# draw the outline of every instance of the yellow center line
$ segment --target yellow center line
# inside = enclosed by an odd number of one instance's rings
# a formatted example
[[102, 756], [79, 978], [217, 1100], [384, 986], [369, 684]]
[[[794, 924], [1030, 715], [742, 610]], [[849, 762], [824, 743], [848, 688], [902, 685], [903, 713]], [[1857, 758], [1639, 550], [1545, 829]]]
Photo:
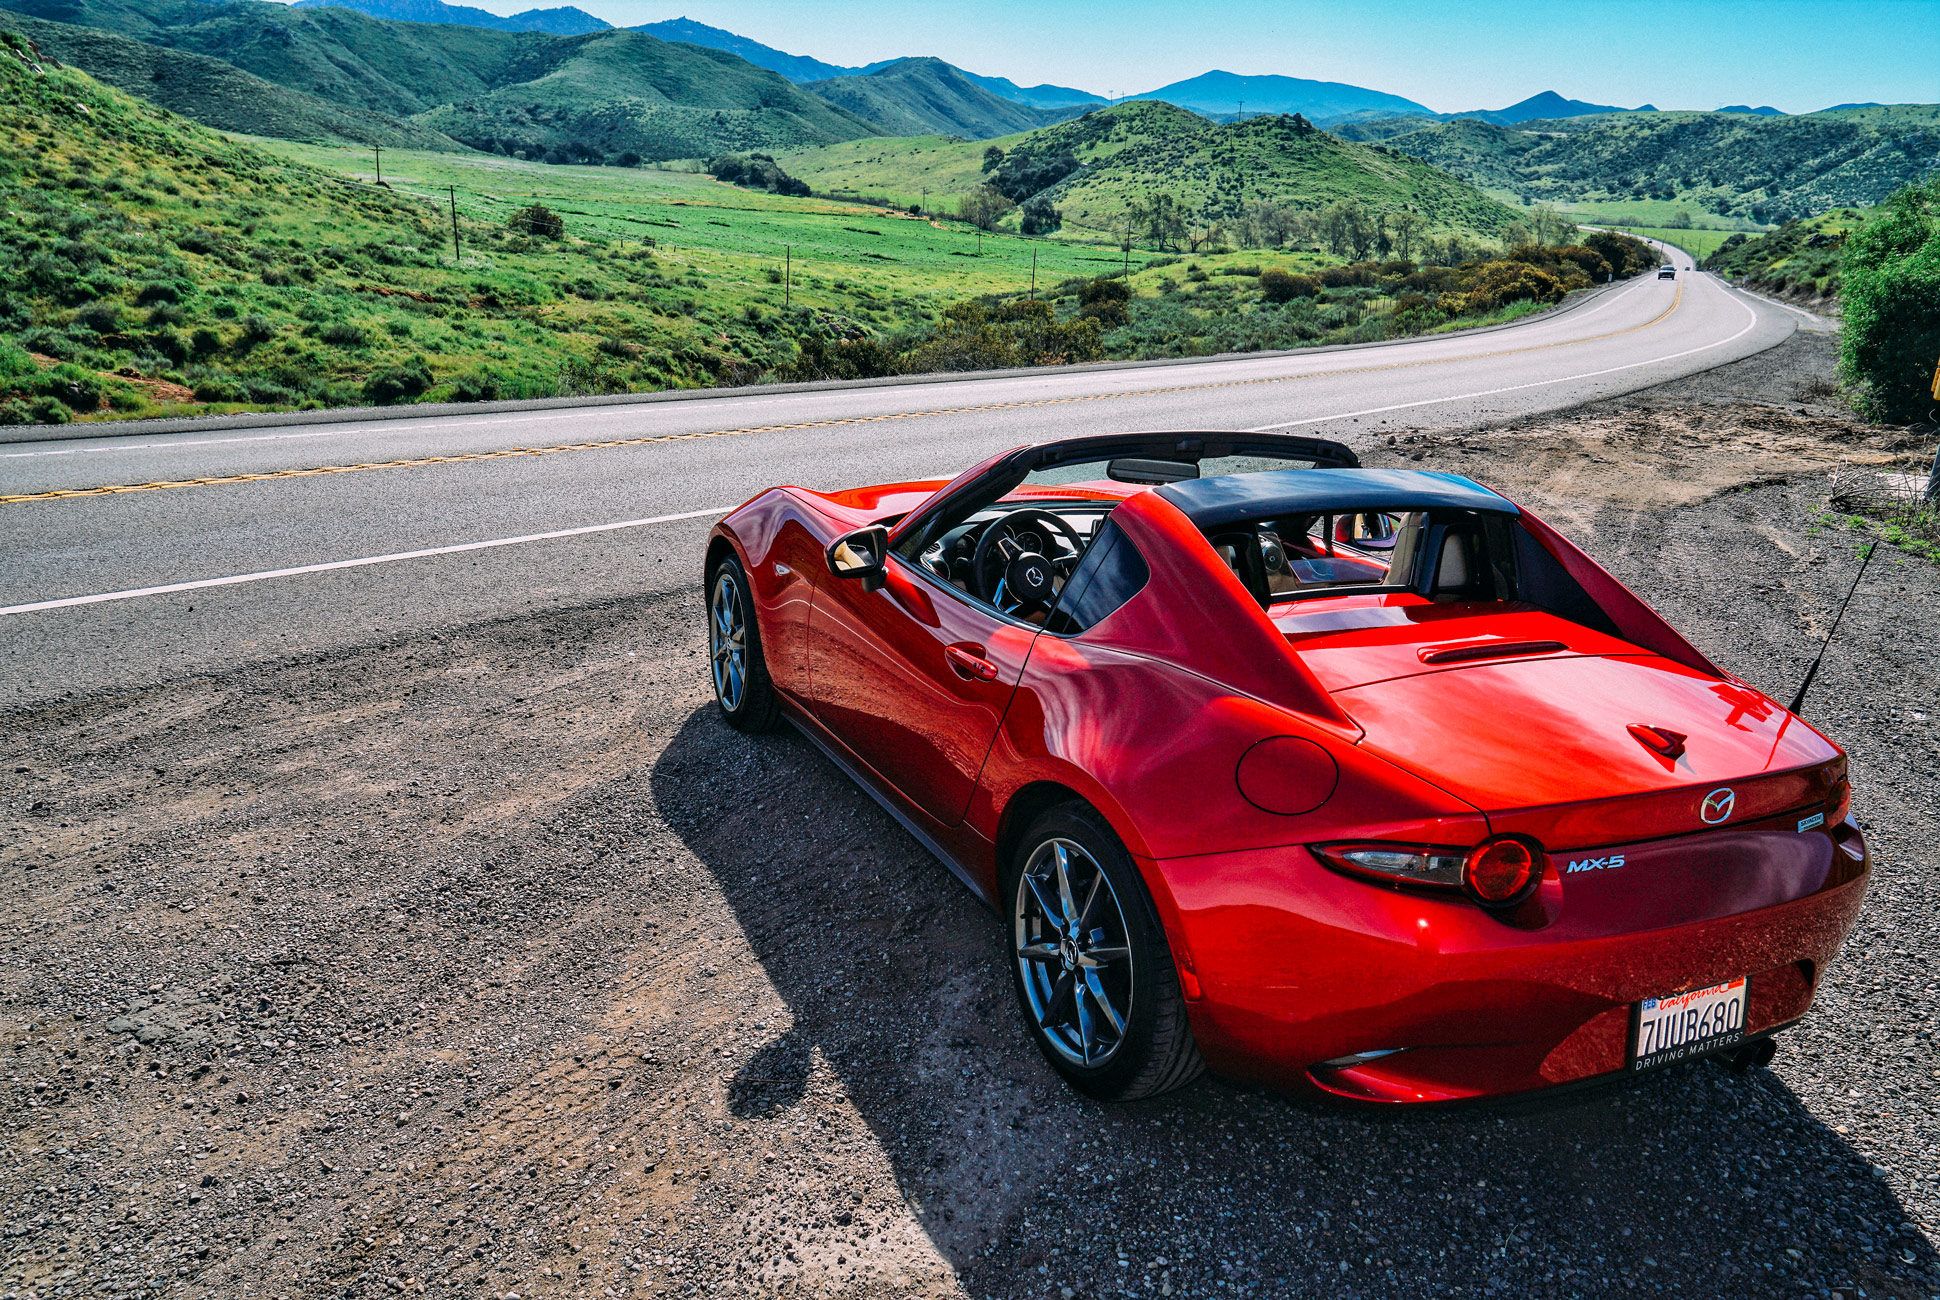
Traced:
[[380, 470], [413, 468], [643, 446], [755, 434], [786, 432], [1050, 407], [1252, 387], [1476, 361], [1600, 342], [1653, 327], [1680, 308], [1685, 286], [1680, 280], [1671, 305], [1649, 320], [1598, 335], [1452, 356], [1390, 362], [1348, 368], [1037, 399], [1020, 400], [668, 434], [644, 435], [561, 444], [519, 446], [481, 451], [145, 482], [56, 489], [0, 496], [0, 505], [292, 479]]

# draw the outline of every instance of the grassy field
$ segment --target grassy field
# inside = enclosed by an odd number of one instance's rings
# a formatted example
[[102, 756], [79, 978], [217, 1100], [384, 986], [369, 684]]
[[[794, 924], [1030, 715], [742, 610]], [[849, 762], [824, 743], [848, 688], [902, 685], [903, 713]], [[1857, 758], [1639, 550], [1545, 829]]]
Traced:
[[[441, 205], [455, 186], [460, 216], [500, 226], [518, 209], [537, 201], [563, 216], [568, 235], [642, 248], [650, 238], [656, 258], [703, 269], [712, 287], [737, 301], [781, 306], [781, 287], [768, 278], [792, 259], [795, 303], [844, 310], [868, 301], [903, 303], [913, 317], [970, 295], [1027, 291], [1035, 255], [1040, 285], [1120, 270], [1124, 256], [1115, 248], [978, 231], [961, 223], [916, 217], [880, 206], [783, 196], [727, 185], [699, 172], [548, 165], [495, 156], [385, 150], [383, 179], [398, 194]], [[375, 162], [371, 151], [258, 140], [258, 148], [362, 180], [375, 180]], [[1135, 249], [1130, 258], [1134, 270], [1155, 256]]]
[[1708, 257], [1724, 244], [1735, 232], [1719, 229], [1697, 228], [1681, 228], [1625, 225], [1612, 227], [1643, 238], [1661, 240], [1684, 250], [1700, 261]]

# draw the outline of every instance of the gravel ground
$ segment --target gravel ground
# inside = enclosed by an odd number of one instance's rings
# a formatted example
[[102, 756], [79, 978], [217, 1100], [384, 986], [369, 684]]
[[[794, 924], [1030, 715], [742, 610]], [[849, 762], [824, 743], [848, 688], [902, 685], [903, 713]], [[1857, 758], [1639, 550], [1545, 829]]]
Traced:
[[[1940, 840], [1940, 571], [1884, 553], [1857, 599], [1807, 713], [1848, 747], [1878, 870], [1859, 925], [1804, 1026], [1784, 1036], [1774, 1068], [1741, 1077], [1704, 1062], [1607, 1088], [1508, 1108], [1403, 1114], [1338, 1109], [1209, 1081], [1156, 1103], [1101, 1108], [1059, 1087], [1015, 1024], [995, 920], [801, 741], [733, 735], [706, 707], [696, 594], [597, 605], [163, 684], [0, 718], [0, 879], [1, 1295], [373, 1295], [1193, 1296], [1527, 1294], [1940, 1296], [1940, 1056], [1936, 840]], [[1818, 524], [1833, 472], [1913, 457], [1825, 406], [1826, 341], [1804, 335], [1770, 354], [1681, 384], [1559, 417], [1370, 449], [1371, 457], [1454, 467], [1513, 491], [1585, 542], [1719, 660], [1784, 696], [1854, 569], [1854, 538]]]

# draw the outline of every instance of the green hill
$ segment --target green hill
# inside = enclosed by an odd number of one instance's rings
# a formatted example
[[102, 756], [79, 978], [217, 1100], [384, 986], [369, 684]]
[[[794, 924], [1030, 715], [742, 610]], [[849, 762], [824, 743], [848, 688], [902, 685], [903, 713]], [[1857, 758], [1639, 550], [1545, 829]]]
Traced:
[[6, 25], [32, 41], [47, 58], [79, 68], [101, 81], [210, 126], [244, 134], [312, 142], [343, 141], [396, 148], [453, 149], [462, 147], [441, 133], [421, 125], [361, 109], [339, 107], [320, 98], [272, 84], [225, 62], [185, 51], [167, 49], [102, 30], [12, 15], [7, 16]]
[[1381, 146], [1344, 141], [1294, 117], [1262, 117], [1223, 126], [1166, 103], [1134, 101], [991, 143], [930, 138], [856, 141], [791, 155], [784, 160], [787, 171], [825, 192], [879, 194], [910, 203], [926, 193], [935, 202], [974, 189], [992, 174], [986, 170], [986, 149], [1002, 150], [1005, 172], [1046, 182], [1035, 191], [1013, 187], [1011, 197], [1025, 202], [1039, 193], [1061, 213], [1066, 233], [1110, 233], [1122, 229], [1133, 208], [1167, 195], [1191, 224], [1238, 223], [1254, 204], [1265, 202], [1313, 212], [1339, 201], [1356, 201], [1381, 214], [1414, 213], [1425, 233], [1493, 242], [1507, 235], [1520, 219], [1514, 210], [1439, 170]]
[[1864, 210], [1843, 208], [1811, 218], [1787, 222], [1776, 230], [1761, 236], [1734, 235], [1704, 261], [1704, 268], [1756, 289], [1812, 299], [1825, 299], [1837, 296], [1841, 254], [1847, 235], [1865, 219]]
[[1064, 114], [1031, 108], [992, 93], [951, 65], [934, 58], [908, 58], [894, 61], [865, 75], [849, 76], [809, 83], [804, 88], [876, 127], [882, 134], [894, 136], [954, 135], [980, 139], [1030, 130]]
[[1425, 125], [1396, 121], [1362, 124], [1349, 132], [1386, 143], [1482, 186], [1532, 201], [1577, 205], [1609, 216], [1626, 204], [1674, 202], [1695, 212], [1770, 224], [1849, 205], [1871, 204], [1940, 167], [1940, 105], [1900, 105], [1832, 110], [1799, 116], [1674, 112], [1612, 114], [1502, 126], [1470, 120]]
[[663, 160], [751, 150], [778, 151], [867, 135], [875, 128], [779, 77], [724, 52], [662, 41], [637, 31], [623, 30], [572, 38], [518, 38], [543, 43], [529, 45], [499, 73], [505, 84], [419, 115], [421, 123], [487, 151], [571, 161]]
[[4, 0], [5, 6], [32, 16], [113, 30], [153, 44], [222, 60], [269, 82], [348, 108], [397, 117], [420, 117], [419, 126], [482, 149], [557, 160], [660, 160], [744, 150], [796, 148], [873, 134], [874, 128], [783, 79], [727, 53], [659, 40], [642, 32], [613, 30], [572, 37], [374, 19], [350, 7], [293, 7], [256, 0], [210, 5], [188, 0]]

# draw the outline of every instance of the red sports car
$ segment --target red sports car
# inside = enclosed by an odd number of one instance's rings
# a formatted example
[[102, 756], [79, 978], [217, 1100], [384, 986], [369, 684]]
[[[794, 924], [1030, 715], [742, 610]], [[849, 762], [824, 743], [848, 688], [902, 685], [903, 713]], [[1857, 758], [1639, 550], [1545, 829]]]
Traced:
[[1769, 1035], [1801, 1018], [1859, 908], [1869, 867], [1840, 748], [1758, 690], [1719, 668], [1568, 540], [1496, 492], [1453, 474], [1362, 468], [1348, 448], [1322, 440], [1218, 432], [1089, 437], [1011, 450], [944, 482], [903, 483], [824, 494], [783, 486], [756, 496], [716, 526], [705, 557], [713, 685], [728, 723], [749, 732], [792, 721], [1002, 917], [1025, 1024], [1051, 1065], [1088, 1095], [1125, 1100], [1182, 1085], [1203, 1069], [1355, 1099], [1420, 1103], [1512, 1094], [1721, 1053], [1744, 1065], [1770, 1057]]

